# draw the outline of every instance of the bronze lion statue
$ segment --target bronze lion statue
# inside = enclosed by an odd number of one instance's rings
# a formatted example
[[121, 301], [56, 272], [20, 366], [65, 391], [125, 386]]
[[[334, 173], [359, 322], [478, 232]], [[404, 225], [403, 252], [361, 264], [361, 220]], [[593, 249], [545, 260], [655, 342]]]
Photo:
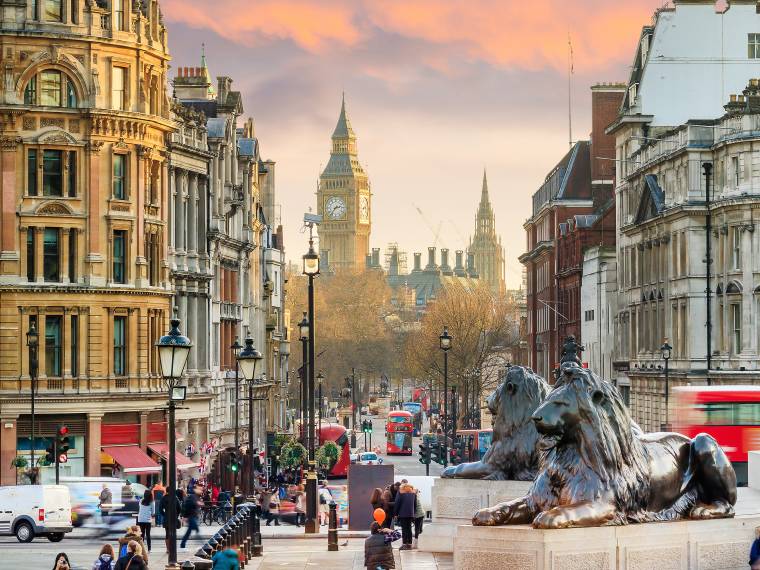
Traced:
[[547, 382], [530, 369], [519, 366], [512, 366], [508, 370], [501, 384], [488, 398], [487, 405], [494, 418], [492, 444], [481, 461], [451, 466], [445, 469], [441, 476], [446, 478], [533, 481], [537, 473], [540, 457], [538, 446], [540, 436], [532, 419], [533, 412], [541, 403], [549, 392], [550, 388]]
[[477, 511], [473, 519], [473, 525], [531, 524], [537, 528], [558, 528], [615, 525], [641, 522], [732, 517], [736, 500], [736, 474], [722, 449], [710, 435], [700, 434], [692, 440], [678, 433], [642, 434], [634, 423], [616, 387], [574, 364], [567, 364], [563, 369], [555, 387], [534, 413], [533, 420], [542, 436], [541, 445], [543, 456], [542, 468], [526, 497]]

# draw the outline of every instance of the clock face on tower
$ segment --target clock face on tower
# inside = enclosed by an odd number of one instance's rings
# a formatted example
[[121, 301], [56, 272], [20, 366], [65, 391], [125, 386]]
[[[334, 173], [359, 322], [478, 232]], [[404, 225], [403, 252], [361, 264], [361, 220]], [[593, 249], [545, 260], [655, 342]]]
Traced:
[[325, 204], [325, 213], [328, 218], [334, 220], [339, 220], [345, 217], [347, 210], [345, 202], [340, 197], [330, 197]]
[[365, 223], [369, 223], [369, 197], [365, 196], [361, 196], [360, 199], [359, 209], [360, 217], [360, 222]]

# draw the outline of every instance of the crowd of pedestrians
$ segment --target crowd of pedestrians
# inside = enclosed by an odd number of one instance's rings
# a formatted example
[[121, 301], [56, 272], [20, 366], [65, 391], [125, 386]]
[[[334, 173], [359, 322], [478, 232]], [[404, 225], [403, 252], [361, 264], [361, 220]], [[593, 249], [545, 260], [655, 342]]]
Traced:
[[[375, 488], [370, 497], [370, 502], [374, 511], [380, 510], [384, 515], [382, 522], [374, 521], [370, 529], [372, 533], [365, 544], [365, 566], [373, 570], [378, 567], [387, 568], [394, 567], [376, 563], [376, 557], [389, 557], [392, 562], [391, 543], [401, 537], [402, 543], [399, 550], [408, 550], [416, 548], [418, 537], [422, 533], [425, 514], [420, 498], [420, 492], [411, 485], [406, 479], [387, 486], [383, 489]], [[396, 524], [401, 528], [401, 533], [397, 537]]]

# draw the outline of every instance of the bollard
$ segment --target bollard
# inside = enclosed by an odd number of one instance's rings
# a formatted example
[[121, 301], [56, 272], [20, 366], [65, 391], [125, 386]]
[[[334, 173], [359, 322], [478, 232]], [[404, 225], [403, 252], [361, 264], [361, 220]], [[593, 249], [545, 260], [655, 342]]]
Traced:
[[337, 506], [335, 502], [331, 500], [329, 507], [329, 516], [328, 539], [328, 551], [339, 551], [338, 542], [337, 512]]
[[255, 557], [259, 557], [263, 556], [263, 549], [262, 538], [260, 528], [261, 506], [256, 506], [252, 518], [252, 533], [253, 555]]
[[253, 554], [253, 533], [251, 532], [252, 526], [252, 522], [255, 517], [254, 510], [247, 505], [243, 514], [243, 530], [245, 538], [246, 550], [246, 556], [249, 561]]
[[187, 560], [180, 566], [181, 570], [195, 570], [195, 565], [192, 561], [188, 560]]

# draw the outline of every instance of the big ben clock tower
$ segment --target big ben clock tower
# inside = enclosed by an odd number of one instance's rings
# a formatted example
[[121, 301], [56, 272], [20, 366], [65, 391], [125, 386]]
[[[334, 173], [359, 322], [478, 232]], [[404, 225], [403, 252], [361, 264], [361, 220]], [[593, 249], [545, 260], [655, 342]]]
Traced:
[[369, 239], [371, 227], [371, 196], [369, 180], [358, 159], [356, 137], [346, 113], [345, 99], [343, 99], [339, 118], [332, 136], [332, 148], [330, 158], [320, 177], [319, 188], [317, 193], [318, 211], [324, 218], [318, 229], [322, 258], [327, 260], [330, 269], [360, 269], [364, 267], [366, 256], [369, 251]]

